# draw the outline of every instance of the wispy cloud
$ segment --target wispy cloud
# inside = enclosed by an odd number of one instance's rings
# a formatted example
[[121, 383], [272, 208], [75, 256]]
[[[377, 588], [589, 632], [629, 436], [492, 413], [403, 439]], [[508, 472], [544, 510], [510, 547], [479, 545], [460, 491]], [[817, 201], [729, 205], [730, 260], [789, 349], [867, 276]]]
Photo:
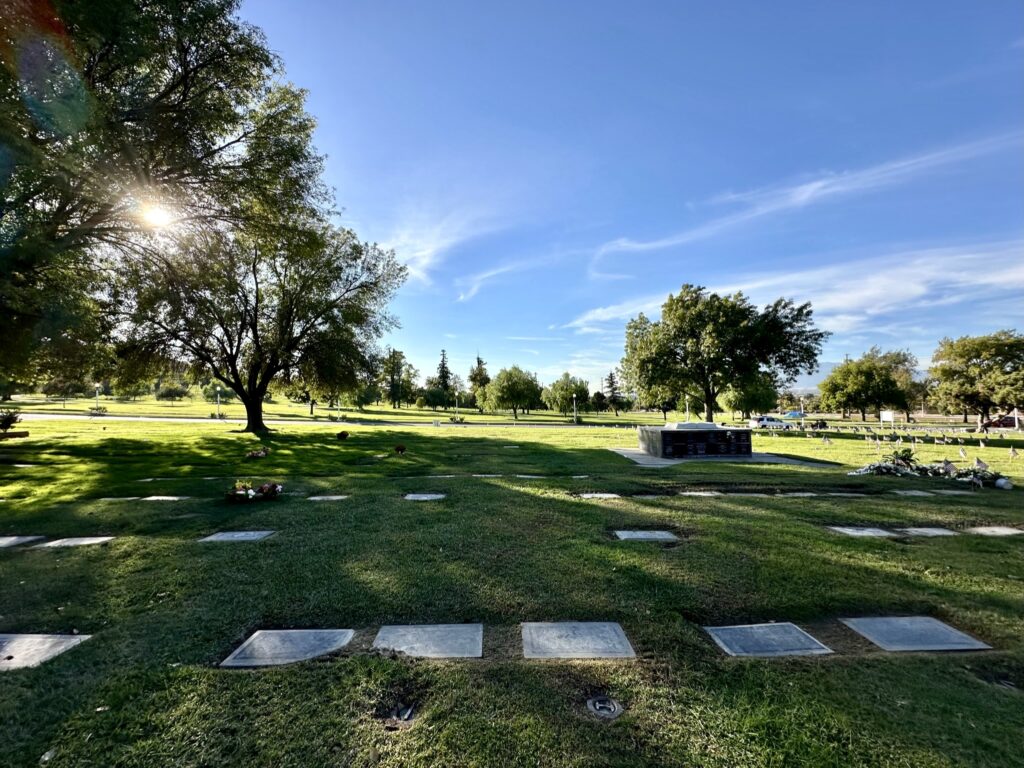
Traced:
[[[936, 169], [1019, 146], [1024, 142], [1024, 132], [1001, 135], [895, 160], [858, 170], [837, 173], [829, 172], [799, 183], [773, 186], [737, 193], [727, 193], [713, 198], [712, 203], [741, 206], [739, 210], [712, 219], [699, 225], [657, 239], [643, 240], [620, 238], [608, 242], [597, 248], [596, 259], [617, 252], [640, 252], [666, 249], [709, 238], [756, 219], [808, 207], [835, 198], [903, 183]], [[592, 261], [591, 271], [601, 274]]]
[[431, 272], [441, 263], [448, 252], [462, 244], [500, 229], [499, 223], [492, 217], [480, 212], [469, 210], [459, 210], [440, 215], [434, 215], [421, 211], [407, 214], [392, 228], [391, 233], [382, 244], [385, 248], [394, 249], [399, 259], [406, 264], [412, 278], [426, 284], [432, 283]]
[[517, 263], [512, 263], [491, 268], [473, 275], [457, 278], [455, 282], [456, 287], [461, 288], [457, 301], [464, 302], [469, 300], [476, 296], [485, 284], [501, 276], [515, 271], [524, 265]]
[[550, 342], [563, 341], [565, 337], [551, 337], [529, 336], [506, 336], [505, 339], [511, 341], [534, 342]]
[[[1024, 304], [1018, 300], [1024, 293], [1024, 240], [899, 251], [802, 270], [748, 275], [726, 285], [714, 286], [710, 289], [723, 294], [741, 290], [757, 303], [766, 303], [782, 296], [812, 303], [819, 325], [840, 335], [862, 331], [883, 332], [887, 326], [904, 331], [911, 325], [918, 329], [926, 328], [937, 337], [967, 326], [969, 320], [983, 316], [984, 308], [995, 303], [1005, 307], [1001, 322], [1011, 326], [1024, 318]], [[667, 295], [662, 292], [588, 310], [565, 325], [579, 333], [619, 330], [622, 323], [642, 312], [656, 315]]]

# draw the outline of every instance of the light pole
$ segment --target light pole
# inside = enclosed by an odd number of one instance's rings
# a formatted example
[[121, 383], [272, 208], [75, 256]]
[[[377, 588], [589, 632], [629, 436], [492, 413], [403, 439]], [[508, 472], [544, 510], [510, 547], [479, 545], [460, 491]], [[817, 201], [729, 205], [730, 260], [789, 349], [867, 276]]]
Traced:
[[98, 382], [94, 384], [95, 390], [95, 406], [97, 410], [100, 406], [99, 405], [99, 397], [101, 386]]
[[457, 389], [455, 394], [456, 402], [456, 422], [458, 422], [459, 416], [459, 394], [460, 394], [458, 390]]
[[689, 404], [690, 398], [687, 393], [685, 396], [685, 407], [686, 413], [685, 418], [686, 422], [690, 422], [690, 408]]
[[572, 396], [573, 400], [573, 423], [576, 424], [578, 423], [577, 404], [577, 393], [574, 392]]
[[220, 419], [221, 417], [220, 398], [220, 394], [222, 389], [220, 385], [216, 385], [216, 396], [217, 418]]

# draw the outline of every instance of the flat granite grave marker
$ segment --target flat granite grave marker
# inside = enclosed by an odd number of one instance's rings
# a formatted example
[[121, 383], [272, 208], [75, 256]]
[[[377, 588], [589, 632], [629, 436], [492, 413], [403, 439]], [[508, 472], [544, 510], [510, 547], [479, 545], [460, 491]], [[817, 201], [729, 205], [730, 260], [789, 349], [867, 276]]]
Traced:
[[0, 548], [4, 548], [13, 547], [28, 543], [35, 541], [39, 541], [45, 538], [44, 536], [28, 535], [30, 536], [0, 536]]
[[219, 532], [206, 537], [199, 540], [200, 543], [207, 542], [245, 542], [262, 540], [274, 534], [276, 531], [264, 530], [257, 531], [229, 531]]
[[187, 500], [191, 498], [190, 496], [155, 495], [152, 496], [144, 497], [140, 500], [149, 502], [178, 501]]
[[832, 650], [791, 622], [739, 625], [703, 628], [723, 651], [732, 656], [757, 657], [798, 656], [831, 654]]
[[405, 500], [421, 502], [442, 500], [446, 498], [446, 494], [432, 493], [409, 493], [404, 496]]
[[103, 502], [116, 502], [135, 501], [140, 499], [142, 497], [134, 496], [128, 496], [124, 497], [103, 497], [98, 499], [98, 501]]
[[620, 498], [620, 494], [612, 493], [597, 492], [593, 493], [581, 493], [579, 498], [586, 499], [615, 499]]
[[854, 537], [874, 537], [883, 538], [897, 536], [892, 532], [884, 529], [872, 527], [834, 526], [827, 526], [828, 529], [841, 534]]
[[524, 657], [532, 659], [559, 658], [571, 659], [634, 658], [635, 652], [620, 625], [613, 622], [524, 622], [521, 626]]
[[681, 496], [706, 497], [711, 497], [724, 495], [718, 491], [681, 491], [677, 494]]
[[1007, 526], [978, 526], [966, 529], [969, 533], [986, 536], [1000, 537], [1007, 536], [1012, 536], [1024, 534], [1024, 530]]
[[439, 624], [437, 625], [390, 625], [381, 627], [373, 643], [373, 648], [400, 652], [413, 657], [430, 658], [482, 658], [483, 624]]
[[920, 490], [893, 490], [892, 493], [907, 497], [929, 497], [933, 495], [931, 492]]
[[59, 655], [88, 639], [90, 635], [16, 634], [0, 634], [0, 671], [33, 667]]
[[311, 496], [306, 500], [313, 501], [339, 501], [347, 499], [349, 497], [346, 495], [321, 495], [317, 496]]
[[934, 493], [943, 495], [958, 496], [970, 496], [974, 494], [974, 491], [955, 489], [943, 489], [941, 490], [935, 490]]
[[915, 617], [873, 617], [846, 619], [839, 619], [842, 623], [884, 650], [897, 652], [912, 651], [949, 651], [982, 650], [991, 649], [988, 645], [934, 618], [917, 616]]
[[345, 647], [354, 638], [355, 630], [345, 629], [312, 629], [310, 630], [259, 630], [250, 636], [219, 665], [223, 667], [247, 667], [280, 665], [307, 660], [337, 651]]
[[72, 537], [59, 539], [41, 544], [36, 545], [32, 548], [51, 548], [72, 547], [102, 544], [113, 540], [116, 537], [110, 536], [103, 536], [99, 537]]
[[644, 541], [674, 542], [679, 540], [677, 536], [670, 531], [662, 530], [617, 530], [613, 532], [619, 540]]
[[937, 537], [957, 536], [956, 532], [947, 528], [939, 527], [908, 527], [896, 529], [901, 533], [908, 536]]

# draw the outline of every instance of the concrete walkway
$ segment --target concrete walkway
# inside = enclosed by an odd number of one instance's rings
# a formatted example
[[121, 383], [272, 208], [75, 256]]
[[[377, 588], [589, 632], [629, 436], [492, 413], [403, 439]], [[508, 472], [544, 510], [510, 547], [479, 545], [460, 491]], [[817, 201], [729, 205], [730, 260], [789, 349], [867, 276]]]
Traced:
[[818, 462], [800, 460], [768, 453], [754, 453], [750, 456], [705, 456], [697, 458], [673, 459], [652, 456], [636, 448], [608, 448], [612, 451], [626, 458], [643, 467], [662, 468], [687, 463], [711, 461], [734, 463], [776, 464], [808, 466], [818, 468], [833, 468], [837, 465]]

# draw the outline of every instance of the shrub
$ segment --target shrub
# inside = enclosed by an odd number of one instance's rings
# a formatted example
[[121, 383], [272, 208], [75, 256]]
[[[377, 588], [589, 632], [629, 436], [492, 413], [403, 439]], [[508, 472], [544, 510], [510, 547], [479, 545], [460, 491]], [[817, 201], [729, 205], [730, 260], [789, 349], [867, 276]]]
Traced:
[[460, 424], [465, 422], [465, 418], [460, 416], [460, 417], [453, 416], [449, 418], [450, 422]]
[[416, 408], [421, 409], [426, 408], [427, 404], [426, 397], [420, 396], [416, 398], [415, 404]]
[[337, 433], [337, 439], [341, 440], [345, 440], [349, 438], [349, 434], [348, 432], [343, 430]]
[[[207, 402], [213, 403], [217, 402], [217, 384], [210, 384], [202, 389], [202, 395]], [[219, 394], [221, 403], [226, 403], [237, 399], [237, 395], [234, 391], [222, 386]]]
[[169, 384], [158, 389], [155, 395], [157, 400], [165, 400], [176, 401], [189, 396], [189, 390], [186, 386], [175, 384]]
[[0, 411], [0, 431], [5, 433], [21, 421], [20, 413], [16, 409], [2, 408]]
[[89, 412], [90, 416], [97, 417], [106, 416], [109, 410], [104, 406], [93, 406], [89, 408]]

